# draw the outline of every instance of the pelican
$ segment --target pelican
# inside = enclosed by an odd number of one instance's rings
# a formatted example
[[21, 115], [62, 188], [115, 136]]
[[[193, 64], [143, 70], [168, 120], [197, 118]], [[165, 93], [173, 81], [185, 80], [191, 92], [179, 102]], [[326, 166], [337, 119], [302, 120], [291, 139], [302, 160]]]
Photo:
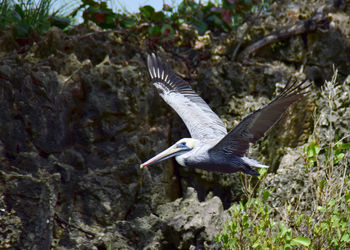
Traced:
[[235, 127], [231, 131], [227, 132], [226, 126], [201, 97], [197, 95], [188, 83], [179, 77], [160, 60], [153, 52], [147, 59], [148, 68], [152, 83], [157, 88], [158, 92], [165, 102], [173, 108], [182, 119], [190, 133], [192, 138], [183, 138], [167, 149], [140, 165], [141, 168], [155, 164], [174, 156], [176, 160], [182, 166], [227, 173], [242, 172], [249, 175], [258, 176], [258, 172], [252, 168], [267, 168], [267, 166], [245, 156], [250, 143], [254, 143], [258, 140], [278, 121], [289, 106], [309, 92], [303, 91], [309, 86], [304, 86], [306, 80], [298, 84], [289, 80], [281, 93], [273, 101], [248, 115]]

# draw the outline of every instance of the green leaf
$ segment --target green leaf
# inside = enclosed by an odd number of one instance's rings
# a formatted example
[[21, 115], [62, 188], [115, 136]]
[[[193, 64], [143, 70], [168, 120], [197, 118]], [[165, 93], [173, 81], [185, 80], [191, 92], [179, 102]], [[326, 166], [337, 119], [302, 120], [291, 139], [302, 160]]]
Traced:
[[346, 202], [350, 202], [350, 192], [348, 193], [346, 193], [345, 196], [345, 200]]
[[224, 234], [223, 237], [223, 242], [227, 243], [229, 239], [228, 235], [226, 234]]
[[115, 19], [116, 18], [112, 15], [106, 15], [105, 18], [105, 23], [107, 24], [111, 24], [113, 26]]
[[324, 222], [321, 223], [321, 227], [323, 231], [324, 232], [328, 232], [330, 229], [330, 227], [328, 223]]
[[155, 36], [159, 36], [160, 34], [160, 27], [158, 26], [153, 26], [149, 27], [148, 31], [149, 35], [155, 37]]
[[335, 205], [335, 201], [333, 198], [327, 205], [327, 207], [331, 208]]
[[237, 240], [233, 238], [233, 240], [232, 238], [229, 242], [228, 240], [228, 245], [231, 246], [237, 245], [236, 244], [236, 242]]
[[283, 247], [284, 250], [288, 250], [292, 249], [290, 245], [289, 244], [285, 244]]
[[156, 12], [149, 18], [153, 21], [160, 21], [164, 20], [166, 16], [165, 15], [163, 12], [159, 11], [160, 12]]
[[67, 17], [51, 16], [50, 18], [50, 22], [51, 26], [56, 26], [62, 29], [63, 29], [70, 25], [71, 22], [70, 19], [66, 18]]
[[25, 12], [24, 11], [19, 4], [16, 4], [14, 10], [15, 8], [15, 12], [23, 19], [25, 16]]
[[343, 153], [339, 153], [337, 156], [337, 158], [338, 162], [342, 160], [344, 158], [345, 154]]
[[270, 195], [270, 192], [267, 190], [265, 190], [263, 194], [263, 198], [262, 196], [264, 202], [265, 201], [266, 201]]
[[261, 244], [259, 240], [257, 240], [253, 245], [252, 247], [255, 248], [259, 247], [260, 245], [261, 247]]
[[195, 22], [194, 25], [200, 35], [202, 35], [207, 31], [208, 27], [206, 23], [204, 22], [198, 21], [200, 22]]
[[324, 207], [320, 206], [319, 207], [318, 205], [317, 210], [321, 212], [325, 212], [326, 210]]
[[350, 242], [350, 238], [349, 234], [345, 233], [347, 234], [345, 234], [342, 236], [341, 241], [346, 242]]
[[120, 23], [121, 26], [126, 28], [135, 27], [137, 23], [135, 19], [133, 18], [127, 18]]
[[155, 9], [151, 6], [149, 5], [145, 5], [147, 6], [140, 7], [139, 9], [142, 15], [143, 14], [145, 17], [150, 18], [151, 18], [154, 13], [155, 13]]
[[265, 177], [267, 173], [267, 169], [265, 168], [262, 168], [258, 169], [258, 171], [260, 175], [258, 178], [261, 179]]
[[241, 201], [239, 205], [240, 205], [240, 210], [242, 211], [246, 210], [245, 209], [244, 205]]
[[309, 238], [305, 237], [297, 237], [293, 239], [292, 238], [291, 245], [302, 245], [307, 247], [310, 246], [311, 242], [311, 240]]
[[243, 220], [242, 220], [245, 225], [248, 221], [249, 217], [250, 216], [245, 215], [244, 217], [243, 215]]
[[280, 236], [283, 237], [284, 237], [287, 232], [288, 232], [288, 228], [286, 227], [285, 226], [281, 221], [279, 224], [279, 228], [281, 232], [280, 231]]
[[302, 223], [304, 216], [304, 214], [300, 214], [297, 219], [296, 221], [296, 225], [299, 226], [300, 226], [301, 222]]

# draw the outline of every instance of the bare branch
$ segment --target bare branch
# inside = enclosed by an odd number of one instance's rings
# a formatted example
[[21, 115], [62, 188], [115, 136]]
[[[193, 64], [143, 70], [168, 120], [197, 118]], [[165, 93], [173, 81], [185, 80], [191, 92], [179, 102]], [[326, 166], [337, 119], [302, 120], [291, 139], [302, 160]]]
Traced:
[[291, 27], [286, 29], [283, 29], [267, 36], [260, 40], [247, 47], [242, 53], [242, 58], [246, 58], [260, 49], [271, 44], [281, 40], [289, 38], [295, 36], [302, 35], [308, 33], [314, 32], [318, 30], [324, 30], [329, 28], [330, 18], [326, 14], [322, 13], [316, 13], [314, 16]]

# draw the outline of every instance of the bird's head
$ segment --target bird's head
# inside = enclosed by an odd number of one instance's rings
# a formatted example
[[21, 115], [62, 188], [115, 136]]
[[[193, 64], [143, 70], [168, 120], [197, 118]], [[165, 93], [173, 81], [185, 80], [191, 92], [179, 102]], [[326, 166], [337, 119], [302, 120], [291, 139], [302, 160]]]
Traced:
[[140, 165], [141, 168], [158, 163], [162, 161], [171, 157], [178, 156], [190, 151], [198, 144], [198, 140], [191, 138], [183, 138], [167, 149], [152, 158], [144, 163]]

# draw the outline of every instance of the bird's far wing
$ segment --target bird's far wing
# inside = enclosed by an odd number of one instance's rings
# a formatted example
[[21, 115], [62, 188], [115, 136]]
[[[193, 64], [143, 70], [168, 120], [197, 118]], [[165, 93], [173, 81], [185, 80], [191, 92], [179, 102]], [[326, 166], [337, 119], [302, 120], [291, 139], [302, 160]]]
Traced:
[[243, 156], [249, 147], [249, 143], [255, 143], [260, 138], [278, 121], [289, 106], [309, 92], [303, 91], [310, 85], [304, 86], [305, 80], [299, 84], [295, 81], [291, 83], [290, 79], [280, 95], [273, 101], [247, 116], [209, 151], [213, 153], [220, 152], [224, 152], [228, 154], [234, 154], [238, 156]]
[[152, 82], [165, 102], [169, 104], [177, 113], [181, 117], [193, 138], [200, 140], [208, 140], [221, 138], [227, 134], [226, 127], [219, 117], [214, 113], [203, 99], [194, 92], [190, 85], [179, 77], [171, 70], [157, 57], [152, 52], [152, 55], [148, 55], [147, 61], [148, 67]]

